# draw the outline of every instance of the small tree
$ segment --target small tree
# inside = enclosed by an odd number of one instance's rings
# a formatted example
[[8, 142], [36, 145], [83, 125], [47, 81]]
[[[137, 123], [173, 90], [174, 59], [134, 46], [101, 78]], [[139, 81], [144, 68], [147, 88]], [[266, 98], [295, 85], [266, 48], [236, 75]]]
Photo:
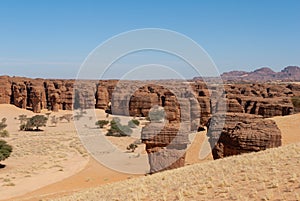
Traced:
[[134, 153], [135, 149], [139, 146], [133, 143], [132, 142], [129, 146], [128, 144], [127, 150], [131, 150], [132, 153], [133, 151]]
[[99, 120], [94, 124], [100, 128], [102, 128], [106, 125], [109, 124], [109, 121], [105, 120]]
[[2, 140], [0, 140], [0, 161], [2, 161], [9, 157], [12, 151], [12, 146], [8, 145], [6, 141]]
[[38, 131], [40, 130], [39, 127], [46, 126], [46, 123], [48, 119], [45, 116], [41, 115], [36, 115], [27, 120], [27, 123], [25, 125], [21, 125], [20, 128], [20, 130], [24, 130], [28, 131], [33, 130]]
[[123, 125], [120, 123], [120, 119], [119, 118], [115, 118], [110, 122], [110, 126], [111, 126], [106, 135], [109, 136], [117, 136], [115, 137], [130, 136], [132, 134], [132, 130], [129, 126], [125, 125]]

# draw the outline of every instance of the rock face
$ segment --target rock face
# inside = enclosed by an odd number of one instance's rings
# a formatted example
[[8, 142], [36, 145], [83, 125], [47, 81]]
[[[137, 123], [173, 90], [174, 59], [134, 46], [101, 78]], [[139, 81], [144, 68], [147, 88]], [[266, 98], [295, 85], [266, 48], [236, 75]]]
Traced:
[[[175, 81], [160, 81], [148, 82], [128, 81], [120, 84], [117, 80], [87, 81], [63, 80], [54, 80], [34, 79], [0, 76], [0, 103], [13, 104], [21, 108], [27, 108], [31, 109], [35, 112], [39, 112], [43, 109], [49, 109], [54, 111], [63, 110], [70, 110], [78, 108], [96, 108], [112, 110], [114, 114], [137, 116], [147, 116], [149, 111], [155, 104], [164, 107], [167, 115], [167, 119], [171, 122], [180, 122], [182, 117], [189, 115], [191, 123], [191, 130], [196, 130], [198, 125], [205, 126], [212, 113], [217, 111], [243, 113], [261, 115], [265, 117], [288, 115], [299, 111], [299, 108], [295, 110], [291, 98], [300, 96], [300, 85], [296, 83], [290, 84], [224, 84], [223, 98], [218, 100], [211, 97], [218, 93], [216, 89], [209, 87], [202, 81], [195, 81], [183, 84]], [[263, 72], [270, 72], [264, 69]], [[222, 105], [223, 102], [227, 103]]]
[[294, 107], [291, 100], [291, 97], [294, 96], [294, 91], [288, 88], [290, 85], [262, 84], [225, 84], [225, 90], [227, 101], [227, 112], [236, 112], [252, 114], [261, 115], [264, 117], [282, 116], [292, 114], [294, 111]]
[[165, 124], [160, 122], [152, 122], [150, 125], [146, 126], [142, 129], [142, 137], [141, 135], [142, 142], [146, 144], [146, 149], [148, 156], [150, 167], [150, 173], [158, 172], [163, 170], [172, 169], [184, 166], [185, 160], [185, 154], [187, 146], [189, 142], [188, 133], [189, 135], [189, 130], [186, 128], [179, 128], [178, 124], [173, 125], [168, 123]]
[[273, 120], [267, 119], [263, 119], [263, 117], [255, 115], [238, 113], [223, 113], [214, 115], [210, 120], [208, 124], [208, 135], [211, 146], [214, 159], [217, 159], [229, 156], [234, 155], [251, 152], [264, 150], [270, 148], [281, 146], [281, 133], [276, 124]]
[[12, 94], [11, 99], [13, 104], [18, 107], [21, 108], [26, 109], [27, 105], [27, 87], [25, 83], [19, 82], [13, 82], [12, 85]]
[[8, 76], [0, 76], [0, 104], [10, 104], [11, 102], [12, 91], [11, 88], [12, 86], [10, 80]]

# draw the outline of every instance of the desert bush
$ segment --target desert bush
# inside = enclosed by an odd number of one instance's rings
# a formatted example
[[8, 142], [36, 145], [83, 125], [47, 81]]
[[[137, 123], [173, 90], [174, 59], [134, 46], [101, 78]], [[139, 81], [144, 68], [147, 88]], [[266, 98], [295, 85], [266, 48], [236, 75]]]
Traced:
[[12, 151], [12, 146], [9, 145], [9, 143], [8, 145], [6, 141], [2, 140], [0, 140], [0, 161], [2, 161], [9, 157]]
[[132, 122], [132, 120], [131, 120], [129, 121], [128, 122], [128, 126], [131, 128], [136, 128], [138, 126], [136, 124]]
[[7, 126], [6, 121], [7, 119], [6, 118], [2, 118], [1, 122], [0, 123], [0, 137], [9, 137], [9, 132], [6, 130], [5, 129]]
[[120, 119], [118, 118], [114, 118], [110, 123], [110, 128], [107, 133], [106, 135], [109, 136], [117, 136], [115, 137], [130, 136], [132, 133], [132, 129], [127, 125], [123, 125], [120, 123]]
[[130, 152], [132, 152], [136, 151], [134, 150], [139, 146], [133, 143], [129, 144], [131, 145], [127, 145], [129, 146], [125, 149], [130, 150], [132, 151]]
[[0, 123], [0, 131], [5, 129], [7, 126], [6, 121], [7, 119], [6, 118], [2, 118], [1, 122]]
[[109, 124], [109, 121], [105, 120], [99, 120], [94, 124], [100, 128], [102, 128], [106, 125]]
[[43, 126], [46, 126], [47, 120], [48, 120], [47, 117], [46, 117], [42, 115], [36, 115], [32, 117], [27, 120], [26, 124], [21, 124], [20, 129], [20, 130], [31, 131], [37, 131], [41, 130], [39, 128]]
[[4, 130], [0, 131], [0, 137], [4, 138], [5, 137], [9, 137], [9, 132], [7, 130]]
[[139, 120], [133, 119], [132, 122], [138, 126], [140, 125], [140, 124]]
[[298, 111], [300, 110], [300, 97], [299, 96], [295, 96], [291, 98], [294, 108]]

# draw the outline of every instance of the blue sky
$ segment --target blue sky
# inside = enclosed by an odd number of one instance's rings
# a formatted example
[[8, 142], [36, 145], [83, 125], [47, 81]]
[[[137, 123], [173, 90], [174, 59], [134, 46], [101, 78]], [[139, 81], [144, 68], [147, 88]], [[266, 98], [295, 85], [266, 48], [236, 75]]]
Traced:
[[[81, 64], [89, 53], [101, 43], [117, 34], [134, 29], [147, 28], [158, 28], [169, 29], [183, 34], [191, 38], [204, 48], [216, 64], [220, 72], [232, 70], [253, 70], [267, 65], [277, 71], [288, 65], [300, 65], [300, 0], [230, 0], [222, 1], [213, 0], [167, 1], [151, 0], [139, 1], [129, 0], [125, 1], [69, 0], [0, 0], [0, 74], [33, 77], [75, 78]], [[134, 61], [126, 59], [127, 65], [134, 65]], [[186, 76], [194, 77], [192, 72]]]

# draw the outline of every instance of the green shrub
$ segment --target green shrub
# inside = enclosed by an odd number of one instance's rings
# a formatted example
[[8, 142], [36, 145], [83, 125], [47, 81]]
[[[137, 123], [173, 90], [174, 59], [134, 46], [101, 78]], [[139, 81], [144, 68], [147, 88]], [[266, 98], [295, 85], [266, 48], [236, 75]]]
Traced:
[[133, 122], [131, 119], [129, 122], [128, 120], [128, 126], [131, 128], [136, 128], [138, 126], [134, 123]]
[[107, 133], [106, 135], [109, 136], [117, 136], [115, 137], [130, 136], [132, 133], [132, 129], [128, 126], [127, 125], [123, 125], [120, 123], [120, 119], [118, 118], [114, 118], [110, 123], [110, 128]]
[[141, 125], [140, 124], [139, 120], [134, 119], [130, 120], [137, 126]]
[[26, 124], [21, 124], [19, 127], [20, 131], [22, 131], [26, 130]]
[[109, 121], [105, 120], [99, 120], [94, 124], [100, 128], [102, 128], [106, 125], [109, 124]]
[[21, 124], [20, 126], [20, 130], [31, 131], [39, 131], [41, 126], [46, 126], [46, 123], [48, 119], [45, 116], [41, 115], [36, 115], [32, 117], [27, 120], [26, 124]]
[[0, 161], [2, 161], [9, 157], [12, 151], [12, 147], [9, 145], [8, 145], [6, 141], [2, 140], [0, 140]]
[[127, 145], [129, 146], [125, 149], [130, 150], [133, 152], [135, 151], [135, 149], [139, 146], [133, 143], [129, 144], [131, 145]]

